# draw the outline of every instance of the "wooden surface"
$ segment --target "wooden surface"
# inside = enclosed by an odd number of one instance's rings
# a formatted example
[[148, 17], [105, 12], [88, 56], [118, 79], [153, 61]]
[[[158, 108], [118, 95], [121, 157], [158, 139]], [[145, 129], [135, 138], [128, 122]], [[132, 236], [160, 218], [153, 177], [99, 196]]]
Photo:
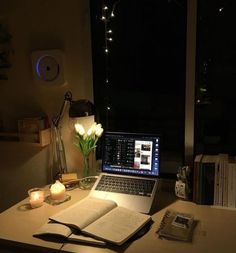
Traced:
[[[155, 204], [152, 210], [153, 223], [149, 231], [139, 239], [134, 240], [119, 247], [118, 246], [98, 247], [79, 244], [64, 244], [44, 241], [33, 237], [32, 234], [42, 225], [47, 222], [48, 217], [78, 201], [87, 196], [88, 191], [77, 189], [68, 192], [72, 199], [60, 205], [55, 206], [45, 203], [42, 207], [30, 210], [27, 198], [0, 214], [0, 252], [6, 253], [13, 252], [56, 252], [60, 250], [64, 252], [97, 253], [104, 252], [109, 253], [113, 252], [142, 253], [154, 253], [160, 252], [175, 253], [192, 252], [190, 253], [210, 252], [219, 253], [223, 252], [232, 253], [236, 253], [236, 242], [235, 238], [236, 230], [236, 210], [226, 210], [213, 208], [209, 206], [201, 206], [188, 201], [176, 200], [170, 192], [171, 188], [161, 187], [158, 192]], [[167, 208], [173, 209], [177, 211], [191, 213], [198, 221], [194, 234], [192, 243], [163, 240], [158, 238], [156, 231]]]

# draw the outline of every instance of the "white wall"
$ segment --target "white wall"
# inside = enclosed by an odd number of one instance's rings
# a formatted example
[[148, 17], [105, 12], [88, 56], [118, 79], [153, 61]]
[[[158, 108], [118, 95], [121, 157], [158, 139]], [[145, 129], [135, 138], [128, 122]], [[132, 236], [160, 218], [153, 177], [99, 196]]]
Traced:
[[[12, 35], [12, 47], [14, 52], [11, 56], [12, 67], [6, 70], [9, 80], [6, 81], [0, 80], [0, 118], [3, 122], [4, 129], [8, 131], [17, 131], [17, 120], [23, 117], [29, 117], [47, 114], [50, 118], [54, 116], [58, 113], [66, 91], [68, 90], [72, 91], [74, 100], [85, 98], [93, 101], [92, 70], [90, 31], [89, 0], [46, 0], [36, 1], [26, 0], [22, 1], [14, 0], [9, 1], [1, 1], [0, 20], [7, 24]], [[0, 142], [0, 211], [1, 211], [25, 197], [29, 188], [50, 183], [51, 147], [40, 149], [19, 143], [15, 144], [8, 142]], [[63, 50], [65, 54], [65, 70], [66, 84], [62, 86], [52, 86], [36, 85], [33, 79], [30, 55], [33, 50], [42, 49], [56, 49], [54, 48]], [[73, 144], [73, 133], [68, 119], [65, 115], [62, 131], [65, 144], [67, 160], [69, 171], [73, 171], [81, 167], [82, 162], [79, 152], [75, 148]]]

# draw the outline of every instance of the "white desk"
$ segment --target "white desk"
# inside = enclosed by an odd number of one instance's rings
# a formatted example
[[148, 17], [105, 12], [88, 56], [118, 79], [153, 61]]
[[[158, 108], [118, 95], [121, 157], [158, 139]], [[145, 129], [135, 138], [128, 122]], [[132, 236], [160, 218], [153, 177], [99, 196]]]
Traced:
[[[56, 252], [60, 251], [65, 252], [100, 253], [122, 252], [131, 253], [156, 253], [160, 252], [173, 253], [181, 253], [185, 252], [192, 253], [219, 253], [225, 252], [228, 253], [236, 253], [236, 211], [218, 209], [205, 206], [197, 205], [193, 203], [185, 201], [177, 200], [168, 205], [165, 205], [173, 199], [169, 192], [161, 191], [154, 207], [155, 212], [152, 216], [154, 222], [150, 230], [142, 237], [130, 243], [120, 247], [114, 247], [110, 248], [102, 247], [89, 246], [81, 244], [64, 244], [44, 241], [33, 237], [32, 234], [42, 225], [47, 222], [48, 217], [62, 209], [65, 208], [87, 196], [88, 191], [76, 189], [67, 193], [71, 195], [71, 200], [57, 206], [53, 206], [46, 203], [40, 208], [32, 209], [25, 208], [28, 204], [28, 198], [22, 201], [0, 214], [0, 252], [8, 253], [11, 252], [35, 252]], [[195, 230], [192, 243], [188, 243], [163, 240], [159, 239], [156, 233], [155, 233], [165, 212], [166, 208], [171, 208], [177, 211], [192, 213], [199, 222]]]

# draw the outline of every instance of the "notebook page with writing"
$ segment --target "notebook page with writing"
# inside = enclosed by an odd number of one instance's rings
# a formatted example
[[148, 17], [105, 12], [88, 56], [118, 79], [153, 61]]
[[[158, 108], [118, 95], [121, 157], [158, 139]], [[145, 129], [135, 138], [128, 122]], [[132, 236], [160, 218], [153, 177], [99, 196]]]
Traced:
[[75, 204], [70, 207], [65, 209], [54, 215], [49, 218], [50, 220], [71, 226], [81, 230], [82, 229], [117, 206], [115, 202], [110, 200], [106, 200], [91, 198], [86, 198], [81, 201]]
[[133, 211], [122, 207], [117, 207], [108, 213], [102, 217], [85, 228], [83, 230], [84, 233], [91, 235], [97, 238], [105, 240], [120, 245], [130, 238], [133, 235], [144, 226], [147, 222], [151, 220], [151, 216]]

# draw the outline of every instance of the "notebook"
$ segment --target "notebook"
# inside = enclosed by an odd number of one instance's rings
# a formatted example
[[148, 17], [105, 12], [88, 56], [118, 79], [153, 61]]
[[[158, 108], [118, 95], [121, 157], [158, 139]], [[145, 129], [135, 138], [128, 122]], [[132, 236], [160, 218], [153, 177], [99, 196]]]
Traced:
[[94, 197], [114, 200], [119, 205], [143, 213], [149, 213], [154, 200], [155, 194], [157, 190], [158, 181], [158, 177], [160, 173], [160, 137], [159, 135], [119, 132], [105, 132], [103, 137], [102, 152], [102, 172], [91, 190], [90, 195]]

